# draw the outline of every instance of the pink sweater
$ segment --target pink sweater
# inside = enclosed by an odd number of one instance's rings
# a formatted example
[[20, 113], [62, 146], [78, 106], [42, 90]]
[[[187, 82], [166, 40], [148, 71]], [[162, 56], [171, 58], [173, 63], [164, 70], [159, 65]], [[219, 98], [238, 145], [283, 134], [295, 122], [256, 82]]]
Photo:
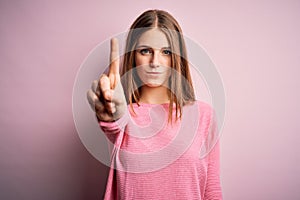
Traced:
[[213, 110], [209, 104], [198, 100], [194, 105], [190, 105], [184, 106], [182, 120], [174, 121], [172, 124], [167, 122], [169, 104], [163, 104], [159, 105], [151, 104], [134, 104], [134, 110], [136, 114], [128, 112], [120, 119], [115, 122], [100, 122], [100, 126], [106, 135], [109, 143], [110, 143], [111, 165], [108, 177], [104, 199], [109, 200], [121, 199], [126, 200], [132, 199], [137, 200], [184, 199], [182, 200], [199, 199], [206, 200], [213, 199], [217, 200], [222, 199], [222, 195], [219, 177], [220, 164], [219, 161], [219, 146], [216, 120]]

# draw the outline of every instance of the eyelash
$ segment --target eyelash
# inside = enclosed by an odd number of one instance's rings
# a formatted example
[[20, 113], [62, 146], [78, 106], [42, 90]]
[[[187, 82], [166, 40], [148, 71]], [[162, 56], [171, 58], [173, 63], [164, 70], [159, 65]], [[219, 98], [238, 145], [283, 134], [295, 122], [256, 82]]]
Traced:
[[[143, 55], [148, 54], [152, 52], [150, 49], [143, 49], [139, 50], [139, 54], [140, 53]], [[173, 53], [169, 50], [163, 50], [163, 54], [166, 55], [170, 55]], [[146, 51], [148, 52], [145, 52]]]
[[[143, 55], [150, 53], [150, 50], [148, 49], [141, 49], [139, 52]], [[146, 51], [148, 52], [145, 52]]]
[[169, 50], [163, 50], [163, 52], [168, 52], [164, 54], [168, 55], [171, 55], [173, 53]]

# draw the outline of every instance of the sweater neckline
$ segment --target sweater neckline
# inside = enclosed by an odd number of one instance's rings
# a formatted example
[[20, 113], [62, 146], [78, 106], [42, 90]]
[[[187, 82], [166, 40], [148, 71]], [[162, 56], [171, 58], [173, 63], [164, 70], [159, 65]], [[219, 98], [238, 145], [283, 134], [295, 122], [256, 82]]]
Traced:
[[[150, 103], [134, 103], [133, 105], [137, 107], [154, 107], [158, 106], [169, 107], [169, 103], [154, 104]], [[175, 105], [175, 104], [176, 103], [172, 104]]]

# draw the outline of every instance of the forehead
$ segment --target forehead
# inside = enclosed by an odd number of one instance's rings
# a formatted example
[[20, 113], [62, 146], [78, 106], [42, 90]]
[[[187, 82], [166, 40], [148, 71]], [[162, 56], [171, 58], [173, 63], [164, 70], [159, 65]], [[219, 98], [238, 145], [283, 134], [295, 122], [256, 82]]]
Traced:
[[164, 47], [168, 47], [170, 46], [167, 38], [165, 34], [160, 30], [156, 28], [149, 30], [143, 33], [138, 40], [137, 45], [138, 46], [143, 46], [141, 45], [149, 46], [153, 48], [157, 48], [159, 49]]

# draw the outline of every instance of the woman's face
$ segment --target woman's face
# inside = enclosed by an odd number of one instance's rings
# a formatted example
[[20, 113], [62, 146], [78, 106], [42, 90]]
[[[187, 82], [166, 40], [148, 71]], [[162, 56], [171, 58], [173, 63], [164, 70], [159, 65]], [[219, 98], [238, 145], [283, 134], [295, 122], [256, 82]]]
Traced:
[[144, 84], [150, 87], [158, 87], [167, 84], [171, 73], [171, 52], [170, 45], [165, 34], [157, 28], [155, 28], [148, 31], [144, 32], [138, 40], [135, 53], [135, 60], [137, 72], [138, 75]]

